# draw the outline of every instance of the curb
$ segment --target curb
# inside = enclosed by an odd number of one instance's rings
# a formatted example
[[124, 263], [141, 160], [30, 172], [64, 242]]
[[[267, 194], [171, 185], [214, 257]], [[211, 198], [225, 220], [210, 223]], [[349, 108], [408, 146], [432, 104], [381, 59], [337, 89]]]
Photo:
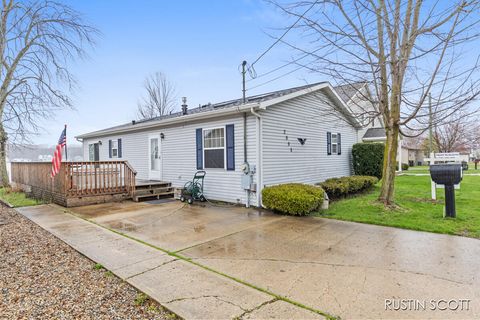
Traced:
[[0, 203], [1, 203], [6, 206], [10, 208], [14, 208], [14, 206], [7, 201], [3, 199], [0, 198]]

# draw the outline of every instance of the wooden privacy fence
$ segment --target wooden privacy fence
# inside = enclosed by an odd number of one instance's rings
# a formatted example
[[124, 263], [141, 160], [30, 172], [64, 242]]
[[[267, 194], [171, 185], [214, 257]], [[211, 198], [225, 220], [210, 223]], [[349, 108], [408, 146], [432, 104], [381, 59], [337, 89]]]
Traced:
[[93, 162], [62, 162], [60, 172], [52, 179], [50, 175], [51, 169], [51, 163], [45, 162], [13, 162], [11, 167], [12, 181], [24, 185], [37, 188], [54, 193], [58, 193], [67, 197], [77, 197], [118, 194], [125, 193], [133, 197], [135, 193], [135, 178], [136, 172], [127, 161], [97, 161]]

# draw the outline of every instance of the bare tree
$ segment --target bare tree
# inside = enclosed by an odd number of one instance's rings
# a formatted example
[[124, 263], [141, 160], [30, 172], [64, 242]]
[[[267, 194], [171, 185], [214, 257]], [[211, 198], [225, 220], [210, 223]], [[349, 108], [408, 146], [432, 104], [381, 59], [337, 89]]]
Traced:
[[355, 86], [358, 82], [367, 81], [370, 85], [372, 95], [363, 97], [378, 106], [378, 115], [383, 118], [386, 131], [386, 137], [383, 176], [379, 200], [388, 206], [394, 204], [394, 193], [395, 171], [399, 137], [405, 129], [416, 131], [415, 135], [421, 135], [429, 126], [428, 96], [432, 94], [436, 125], [445, 123], [451, 115], [462, 111], [466, 115], [472, 112], [470, 103], [480, 95], [479, 64], [479, 55], [470, 44], [479, 39], [479, 23], [480, 5], [478, 0], [455, 0], [447, 2], [438, 0], [425, 3], [421, 0], [362, 0], [352, 1], [330, 0], [304, 0], [288, 4], [272, 3], [278, 8], [296, 21], [286, 29], [299, 32], [300, 36], [291, 41], [287, 39], [279, 40], [300, 53], [301, 57], [295, 63], [313, 72], [326, 75], [338, 84]]
[[66, 5], [47, 0], [31, 1], [3, 0], [0, 21], [0, 73], [1, 77], [0, 94], [0, 177], [4, 186], [9, 186], [9, 180], [6, 167], [6, 143], [8, 137], [12, 142], [26, 139], [32, 134], [37, 133], [40, 127], [39, 123], [43, 119], [52, 117], [57, 109], [68, 108], [72, 107], [72, 103], [68, 95], [74, 87], [75, 82], [69, 69], [69, 62], [76, 57], [81, 57], [85, 55], [84, 47], [93, 44], [93, 36], [97, 33], [96, 29], [84, 23], [79, 13]]
[[164, 74], [160, 72], [156, 72], [145, 79], [144, 86], [146, 94], [138, 105], [137, 115], [139, 119], [149, 119], [169, 114], [175, 109], [176, 103], [176, 90], [173, 84], [169, 82]]
[[480, 142], [480, 137], [479, 126], [477, 125], [478, 121], [460, 116], [447, 123], [436, 127], [433, 134], [433, 140], [437, 148], [438, 152], [458, 152], [469, 153], [473, 150], [475, 150]]

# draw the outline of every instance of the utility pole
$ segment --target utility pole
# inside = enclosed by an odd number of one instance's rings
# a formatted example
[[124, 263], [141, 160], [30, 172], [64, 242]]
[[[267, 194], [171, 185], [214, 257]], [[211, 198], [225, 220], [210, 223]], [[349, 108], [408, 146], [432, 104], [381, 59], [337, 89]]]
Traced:
[[247, 61], [244, 60], [242, 63], [242, 87], [243, 99], [243, 103], [246, 103], [246, 69]]

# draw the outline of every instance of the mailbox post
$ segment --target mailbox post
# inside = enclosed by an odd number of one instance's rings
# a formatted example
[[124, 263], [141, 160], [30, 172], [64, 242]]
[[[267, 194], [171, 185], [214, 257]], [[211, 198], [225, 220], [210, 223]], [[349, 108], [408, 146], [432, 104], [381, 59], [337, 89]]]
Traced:
[[444, 185], [445, 189], [445, 215], [448, 217], [456, 217], [455, 200], [455, 192], [454, 185], [460, 183], [462, 179], [462, 168], [461, 164], [431, 164], [430, 167], [431, 180], [438, 184]]

